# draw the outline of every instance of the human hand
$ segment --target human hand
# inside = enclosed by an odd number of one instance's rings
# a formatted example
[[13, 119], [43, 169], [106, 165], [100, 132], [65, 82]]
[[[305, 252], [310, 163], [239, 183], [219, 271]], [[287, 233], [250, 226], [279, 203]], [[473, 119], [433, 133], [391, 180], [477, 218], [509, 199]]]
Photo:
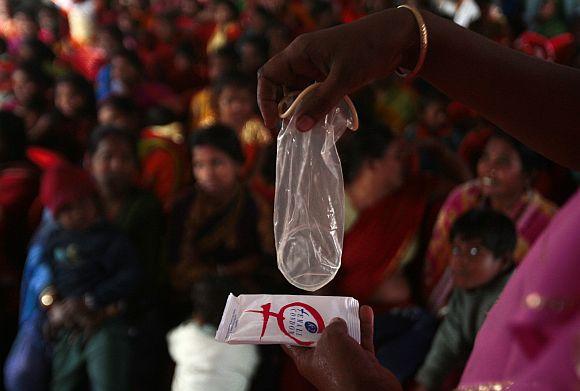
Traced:
[[403, 9], [391, 9], [370, 15], [354, 22], [302, 35], [293, 41], [286, 49], [269, 60], [258, 72], [258, 103], [266, 126], [272, 130], [277, 124], [279, 94], [282, 87], [292, 90], [301, 89], [315, 81], [321, 82], [310, 94], [306, 95], [296, 111], [298, 130], [307, 131], [337, 104], [343, 96], [350, 93], [374, 80], [387, 76], [400, 65], [412, 69], [416, 61], [419, 37], [417, 24], [411, 12]]
[[320, 390], [330, 390], [334, 391], [347, 390], [403, 390], [394, 375], [380, 365], [374, 354], [373, 337], [373, 328], [374, 318], [372, 309], [368, 306], [362, 306], [360, 310], [361, 336], [361, 341], [360, 345], [348, 335], [347, 324], [341, 319], [334, 319], [325, 329], [315, 348], [306, 348], [291, 346], [282, 346], [286, 353], [292, 358], [301, 374]]

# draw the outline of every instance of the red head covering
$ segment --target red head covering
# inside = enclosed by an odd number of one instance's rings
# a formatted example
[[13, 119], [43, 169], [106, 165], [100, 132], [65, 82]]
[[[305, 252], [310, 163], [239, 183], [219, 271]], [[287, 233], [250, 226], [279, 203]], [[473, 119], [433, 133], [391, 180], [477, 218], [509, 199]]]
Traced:
[[86, 171], [66, 163], [61, 163], [47, 169], [43, 177], [41, 185], [40, 194], [41, 200], [44, 206], [48, 208], [56, 216], [61, 209], [65, 206], [76, 201], [95, 195], [97, 190], [90, 176]]

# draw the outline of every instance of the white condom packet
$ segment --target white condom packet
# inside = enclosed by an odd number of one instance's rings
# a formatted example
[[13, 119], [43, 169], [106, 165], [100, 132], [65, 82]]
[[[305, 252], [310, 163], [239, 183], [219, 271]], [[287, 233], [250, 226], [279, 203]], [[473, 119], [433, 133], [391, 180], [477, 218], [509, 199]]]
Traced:
[[215, 337], [217, 341], [232, 344], [282, 344], [309, 347], [315, 346], [322, 332], [333, 318], [340, 317], [346, 321], [349, 335], [360, 344], [360, 335], [359, 304], [357, 300], [351, 297], [253, 294], [235, 296], [231, 293], [227, 300], [223, 315]]

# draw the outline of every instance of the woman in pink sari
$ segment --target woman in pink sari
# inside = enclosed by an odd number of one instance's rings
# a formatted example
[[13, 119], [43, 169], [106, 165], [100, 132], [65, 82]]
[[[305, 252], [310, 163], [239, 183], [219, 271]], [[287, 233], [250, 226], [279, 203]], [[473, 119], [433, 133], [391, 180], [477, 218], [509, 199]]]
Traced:
[[450, 227], [459, 215], [475, 207], [488, 206], [505, 214], [515, 223], [518, 234], [518, 241], [515, 253], [515, 262], [521, 261], [531, 246], [548, 224], [557, 210], [556, 206], [544, 198], [530, 186], [534, 168], [539, 157], [514, 139], [503, 133], [497, 133], [491, 136], [477, 165], [477, 178], [462, 185], [453, 190], [440, 210], [427, 253], [424, 287], [432, 309], [439, 310], [445, 305], [452, 287], [450, 273], [447, 267], [450, 256], [450, 247], [448, 238]]
[[539, 238], [504, 290], [498, 301], [489, 313], [477, 336], [473, 352], [462, 377], [459, 390], [576, 390], [580, 385], [580, 287], [578, 281], [580, 270], [579, 254], [580, 190], [557, 215]]

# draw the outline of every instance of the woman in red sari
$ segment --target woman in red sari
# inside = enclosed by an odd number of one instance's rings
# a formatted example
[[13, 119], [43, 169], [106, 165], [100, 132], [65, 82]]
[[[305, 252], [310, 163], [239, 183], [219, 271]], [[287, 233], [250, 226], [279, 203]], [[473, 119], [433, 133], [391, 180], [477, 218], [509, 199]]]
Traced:
[[417, 177], [405, 175], [401, 141], [394, 137], [390, 131], [382, 126], [373, 126], [348, 135], [341, 141], [340, 150], [345, 182], [345, 235], [341, 270], [337, 277], [336, 286], [339, 294], [353, 296], [363, 302], [385, 308], [403, 306], [411, 302], [411, 289], [403, 270], [417, 259], [425, 242], [424, 234], [429, 232], [431, 210], [436, 204], [437, 185], [432, 178], [425, 176]]

